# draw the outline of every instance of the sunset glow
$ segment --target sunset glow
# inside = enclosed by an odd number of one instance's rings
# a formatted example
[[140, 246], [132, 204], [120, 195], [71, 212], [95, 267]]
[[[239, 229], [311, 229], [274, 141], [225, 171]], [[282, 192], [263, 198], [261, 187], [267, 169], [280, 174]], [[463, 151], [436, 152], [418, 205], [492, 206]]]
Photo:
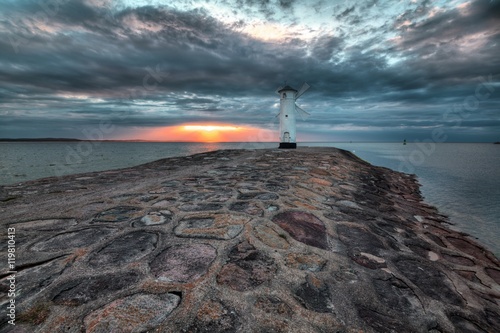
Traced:
[[187, 131], [236, 131], [240, 129], [239, 127], [229, 126], [208, 125], [185, 125], [187, 126], [183, 126], [183, 129]]
[[[280, 100], [274, 91], [285, 84], [297, 89], [306, 81], [312, 88], [297, 104], [312, 116], [297, 119], [297, 140], [332, 141], [374, 141], [429, 140], [431, 128], [442, 128], [449, 142], [499, 142], [500, 124], [500, 74], [499, 55], [500, 0], [494, 0], [316, 1], [178, 0], [86, 0], [72, 1], [54, 0], [52, 6], [43, 1], [0, 0], [0, 39], [3, 43], [0, 55], [0, 138], [59, 138], [193, 142], [278, 142]], [[110, 123], [110, 128], [100, 129], [100, 121]]]
[[160, 127], [149, 129], [138, 129], [120, 139], [133, 139], [139, 137], [144, 140], [153, 141], [191, 142], [272, 142], [277, 140], [275, 131], [247, 126], [238, 126], [227, 124], [187, 124], [185, 125]]

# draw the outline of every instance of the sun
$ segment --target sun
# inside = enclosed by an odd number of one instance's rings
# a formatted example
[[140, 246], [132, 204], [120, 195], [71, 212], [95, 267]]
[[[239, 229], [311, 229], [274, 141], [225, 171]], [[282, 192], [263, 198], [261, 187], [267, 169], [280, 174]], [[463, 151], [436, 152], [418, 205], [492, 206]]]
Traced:
[[228, 132], [236, 132], [241, 131], [241, 128], [235, 126], [223, 125], [185, 125], [181, 128], [186, 132], [192, 132], [194, 138], [196, 137], [198, 141], [209, 142], [217, 142], [224, 141], [227, 137]]
[[185, 129], [183, 130], [190, 131], [209, 131], [207, 132], [216, 131], [236, 131], [240, 129], [239, 127], [224, 125], [186, 125], [182, 127]]

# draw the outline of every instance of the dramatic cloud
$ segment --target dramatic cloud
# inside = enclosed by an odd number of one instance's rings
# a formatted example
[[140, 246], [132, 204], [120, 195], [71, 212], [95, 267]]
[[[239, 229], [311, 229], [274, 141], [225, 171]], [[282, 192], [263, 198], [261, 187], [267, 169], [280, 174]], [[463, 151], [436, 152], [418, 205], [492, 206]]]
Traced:
[[84, 137], [83, 131], [104, 121], [114, 124], [115, 131], [107, 133], [107, 138], [140, 138], [146, 131], [186, 124], [219, 123], [273, 130], [277, 125], [278, 100], [273, 91], [285, 82], [298, 88], [305, 80], [313, 87], [298, 102], [312, 116], [298, 123], [299, 139], [324, 141], [339, 140], [410, 140], [431, 138], [434, 129], [446, 132], [449, 141], [499, 141], [500, 128], [500, 0], [449, 1], [405, 0], [397, 2], [386, 0], [359, 2], [354, 1], [246, 0], [166, 1], [144, 0], [113, 1], [109, 0], [0, 0], [0, 137]]

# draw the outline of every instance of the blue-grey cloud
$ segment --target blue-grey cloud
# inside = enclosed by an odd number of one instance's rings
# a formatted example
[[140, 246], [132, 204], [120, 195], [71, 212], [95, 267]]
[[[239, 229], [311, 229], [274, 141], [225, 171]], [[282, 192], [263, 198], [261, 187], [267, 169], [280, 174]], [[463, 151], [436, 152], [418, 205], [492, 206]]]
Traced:
[[[312, 116], [298, 126], [306, 132], [331, 138], [329, 127], [341, 132], [341, 125], [354, 136], [379, 137], [381, 131], [393, 138], [405, 131], [421, 137], [431, 126], [444, 126], [452, 133], [461, 133], [449, 113], [461, 118], [460, 128], [480, 129], [476, 141], [493, 140], [499, 127], [500, 67], [499, 50], [500, 2], [484, 0], [458, 3], [453, 6], [442, 3], [438, 6], [429, 1], [399, 2], [397, 9], [391, 1], [373, 1], [361, 3], [350, 1], [309, 3], [313, 17], [301, 16], [307, 3], [303, 1], [274, 1], [226, 0], [219, 3], [231, 9], [238, 21], [224, 21], [202, 2], [176, 7], [163, 6], [151, 1], [139, 6], [122, 5], [113, 7], [98, 6], [96, 1], [81, 0], [50, 2], [0, 0], [2, 8], [0, 27], [0, 137], [46, 136], [38, 133], [50, 131], [56, 136], [73, 133], [75, 128], [93, 125], [106, 118], [123, 127], [155, 127], [201, 121], [231, 122], [271, 128], [276, 113], [274, 89], [285, 81], [296, 86], [307, 80], [313, 87], [299, 102]], [[257, 16], [266, 24], [257, 36], [248, 28]], [[314, 28], [305, 23], [313, 21], [315, 15], [326, 23]], [[283, 37], [271, 35], [284, 32], [272, 29], [276, 24], [286, 28]]]

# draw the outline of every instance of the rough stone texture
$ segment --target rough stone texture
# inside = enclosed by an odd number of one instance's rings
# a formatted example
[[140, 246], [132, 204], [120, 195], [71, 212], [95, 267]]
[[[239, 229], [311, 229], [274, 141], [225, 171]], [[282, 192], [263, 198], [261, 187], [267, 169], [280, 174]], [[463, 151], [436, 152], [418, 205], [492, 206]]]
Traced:
[[[133, 227], [138, 227], [156, 225], [167, 223], [171, 221], [172, 217], [171, 215], [172, 215], [170, 211], [166, 210], [162, 211], [154, 212], [149, 213], [141, 218], [141, 219], [132, 223]], [[155, 204], [153, 204], [153, 208], [154, 207], [158, 206]]]
[[87, 333], [106, 333], [110, 332], [137, 333], [154, 328], [163, 322], [168, 315], [177, 307], [180, 301], [180, 297], [174, 294], [170, 294], [163, 295], [137, 294], [113, 301], [102, 308], [95, 311], [86, 316], [84, 321]]
[[305, 283], [304, 283], [297, 289], [295, 293], [296, 297], [300, 302], [303, 306], [309, 310], [322, 313], [331, 312], [333, 311], [333, 306], [331, 298], [332, 298], [329, 286], [325, 283], [315, 277], [308, 275]]
[[17, 223], [13, 224], [16, 230], [23, 231], [55, 231], [74, 226], [78, 223], [75, 219], [55, 219], [39, 220]]
[[96, 267], [120, 266], [128, 263], [137, 261], [151, 252], [155, 249], [158, 238], [157, 234], [141, 231], [140, 231], [127, 234], [112, 241], [102, 249], [95, 252], [90, 256], [89, 265]]
[[92, 220], [95, 222], [120, 222], [129, 220], [133, 218], [137, 213], [140, 209], [138, 207], [124, 206], [118, 206], [120, 207], [115, 207], [100, 213]]
[[53, 251], [68, 250], [76, 248], [89, 246], [93, 243], [98, 242], [110, 235], [114, 229], [110, 228], [88, 228], [80, 230], [58, 234], [45, 240], [35, 243], [31, 250], [34, 251]]
[[168, 248], [158, 255], [150, 264], [152, 274], [160, 280], [171, 282], [189, 282], [198, 279], [206, 273], [210, 265], [217, 255], [216, 251], [212, 246], [205, 244], [181, 244]]
[[194, 320], [186, 330], [182, 330], [183, 332], [192, 333], [210, 332], [219, 333], [237, 332], [240, 325], [238, 320], [237, 313], [226, 305], [216, 301], [209, 301], [202, 304], [197, 312]]
[[257, 238], [262, 242], [268, 246], [279, 249], [288, 249], [290, 246], [289, 242], [286, 240], [286, 236], [277, 232], [277, 231], [270, 227], [265, 225], [257, 225], [254, 229], [254, 233]]
[[232, 289], [239, 291], [243, 291], [252, 289], [267, 281], [271, 280], [276, 270], [273, 260], [262, 252], [257, 250], [254, 246], [245, 241], [234, 247], [229, 253], [229, 263], [223, 267], [217, 277], [217, 282], [222, 285], [226, 285]]
[[[348, 152], [331, 148], [300, 148], [296, 150], [227, 150], [161, 160], [132, 168], [44, 179], [0, 187], [0, 237], [7, 239], [7, 227], [16, 229], [16, 327], [8, 326], [6, 313], [9, 273], [4, 259], [0, 267], [0, 332], [70, 333], [91, 332], [345, 332], [431, 332], [500, 332], [500, 263], [494, 255], [464, 234], [448, 228], [448, 220], [422, 201], [416, 177], [369, 165]], [[0, 242], [1, 258], [7, 258], [7, 242]]]
[[292, 268], [301, 270], [305, 270], [313, 272], [322, 270], [325, 265], [327, 260], [317, 255], [313, 254], [302, 254], [292, 253], [286, 256], [286, 265]]
[[324, 249], [328, 249], [328, 240], [326, 230], [324, 223], [311, 213], [291, 211], [289, 212], [279, 213], [271, 220], [278, 224], [281, 228], [289, 233], [291, 237], [298, 241], [308, 245]]
[[127, 272], [127, 273], [103, 275], [102, 276], [80, 277], [65, 283], [58, 287], [56, 295], [52, 299], [55, 304], [70, 306], [75, 306], [90, 302], [100, 297], [108, 296], [112, 293], [126, 288], [135, 283], [139, 280], [139, 275], [135, 272]]
[[459, 293], [456, 292], [453, 284], [446, 275], [438, 268], [429, 264], [428, 262], [412, 259], [401, 259], [394, 262], [394, 263], [401, 273], [422, 290], [422, 292], [434, 299], [459, 306], [463, 305], [463, 300]]
[[211, 215], [193, 215], [180, 221], [179, 225], [175, 229], [175, 234], [180, 237], [215, 239], [226, 240], [234, 238], [243, 230], [243, 225], [249, 221], [249, 218], [240, 216], [232, 216], [228, 214], [213, 214]]
[[269, 314], [290, 318], [293, 314], [292, 308], [285, 302], [278, 297], [274, 296], [259, 296], [254, 304], [255, 307]]

